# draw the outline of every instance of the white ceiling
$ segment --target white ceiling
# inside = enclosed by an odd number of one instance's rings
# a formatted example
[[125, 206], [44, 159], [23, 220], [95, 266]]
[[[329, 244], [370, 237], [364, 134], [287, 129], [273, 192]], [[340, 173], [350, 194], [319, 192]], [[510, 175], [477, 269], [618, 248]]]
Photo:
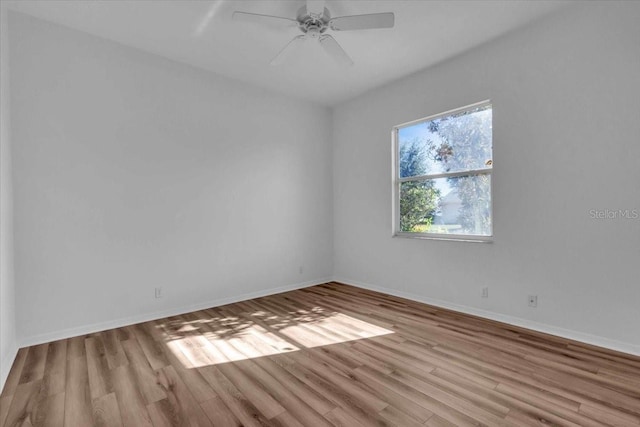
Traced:
[[289, 40], [300, 33], [298, 29], [263, 26], [255, 23], [232, 21], [230, 16], [236, 10], [294, 18], [298, 9], [305, 4], [304, 0], [214, 0], [208, 1], [168, 0], [1, 0], [9, 8], [215, 72], [222, 75], [288, 95], [328, 105], [334, 105], [376, 87], [435, 64], [529, 23], [567, 5], [564, 1], [487, 1], [327, 0], [326, 5], [333, 16], [386, 12], [395, 12], [395, 27], [391, 29], [333, 32], [335, 38], [355, 61], [352, 67], [339, 66], [315, 43], [308, 43], [282, 66], [270, 66], [269, 62]]

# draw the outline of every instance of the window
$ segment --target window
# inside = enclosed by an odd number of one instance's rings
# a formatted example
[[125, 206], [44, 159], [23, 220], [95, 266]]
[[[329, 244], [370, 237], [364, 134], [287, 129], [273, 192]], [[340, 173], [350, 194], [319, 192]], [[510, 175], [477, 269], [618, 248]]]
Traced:
[[483, 102], [466, 107], [397, 126], [393, 128], [394, 153], [394, 236], [465, 240], [470, 241], [489, 241], [492, 235], [491, 173], [493, 164], [492, 151], [492, 107], [490, 102]]

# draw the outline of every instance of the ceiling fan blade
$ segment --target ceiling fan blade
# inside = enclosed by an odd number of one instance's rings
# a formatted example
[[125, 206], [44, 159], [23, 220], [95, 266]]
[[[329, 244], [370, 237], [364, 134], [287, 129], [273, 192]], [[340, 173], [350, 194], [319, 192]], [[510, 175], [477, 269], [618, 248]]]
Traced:
[[270, 25], [285, 26], [296, 26], [299, 24], [296, 20], [284, 17], [250, 13], [247, 12], [235, 11], [232, 16], [232, 20], [240, 21], [253, 22]]
[[300, 35], [293, 38], [273, 59], [270, 63], [270, 65], [276, 66], [281, 64], [286, 61], [294, 50], [296, 50], [296, 47], [306, 40], [306, 35]]
[[349, 56], [333, 37], [326, 34], [319, 37], [319, 41], [322, 46], [329, 55], [337, 62], [344, 65], [351, 66], [354, 64], [352, 60]]
[[369, 14], [337, 17], [330, 20], [329, 25], [331, 29], [336, 31], [357, 30], [367, 29], [390, 28], [394, 26], [394, 13], [390, 12], [386, 13]]
[[325, 0], [307, 0], [306, 5], [307, 14], [309, 15], [316, 16], [322, 16], [324, 13], [325, 4]]

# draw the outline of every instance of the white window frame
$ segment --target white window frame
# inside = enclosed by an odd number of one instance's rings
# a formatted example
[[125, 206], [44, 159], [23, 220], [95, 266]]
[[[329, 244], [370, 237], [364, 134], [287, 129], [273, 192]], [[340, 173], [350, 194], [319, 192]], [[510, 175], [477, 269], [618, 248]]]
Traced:
[[[492, 243], [494, 236], [494, 202], [493, 179], [492, 173], [496, 163], [492, 163], [492, 168], [470, 170], [415, 176], [404, 178], [400, 178], [399, 149], [398, 133], [400, 129], [465, 111], [485, 106], [491, 106], [493, 121], [493, 106], [490, 99], [472, 104], [394, 126], [392, 130], [392, 173], [393, 191], [392, 199], [393, 203], [392, 222], [393, 237], [420, 239]], [[479, 175], [491, 175], [490, 183], [492, 234], [488, 236], [478, 235], [408, 232], [401, 231], [400, 222], [400, 185], [404, 182], [427, 180], [442, 178], [465, 176], [476, 176]], [[492, 135], [492, 161], [493, 159], [493, 133]]]

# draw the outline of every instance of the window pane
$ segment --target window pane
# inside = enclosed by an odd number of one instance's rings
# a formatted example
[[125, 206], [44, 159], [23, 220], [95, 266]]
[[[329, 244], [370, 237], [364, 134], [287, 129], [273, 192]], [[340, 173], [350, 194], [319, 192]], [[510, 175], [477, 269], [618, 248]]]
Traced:
[[399, 174], [401, 178], [414, 176], [490, 168], [492, 164], [492, 110], [490, 105], [485, 105], [480, 107], [408, 126], [398, 129], [399, 159]]
[[434, 186], [434, 180], [428, 180], [424, 181], [418, 181], [404, 182], [400, 184], [400, 231], [405, 232], [428, 232], [431, 225], [438, 206], [438, 201], [440, 197], [440, 191]]
[[491, 176], [487, 174], [449, 178], [442, 178], [420, 181], [413, 181], [401, 183], [400, 192], [400, 228], [402, 232], [462, 235], [492, 236], [491, 211]]

